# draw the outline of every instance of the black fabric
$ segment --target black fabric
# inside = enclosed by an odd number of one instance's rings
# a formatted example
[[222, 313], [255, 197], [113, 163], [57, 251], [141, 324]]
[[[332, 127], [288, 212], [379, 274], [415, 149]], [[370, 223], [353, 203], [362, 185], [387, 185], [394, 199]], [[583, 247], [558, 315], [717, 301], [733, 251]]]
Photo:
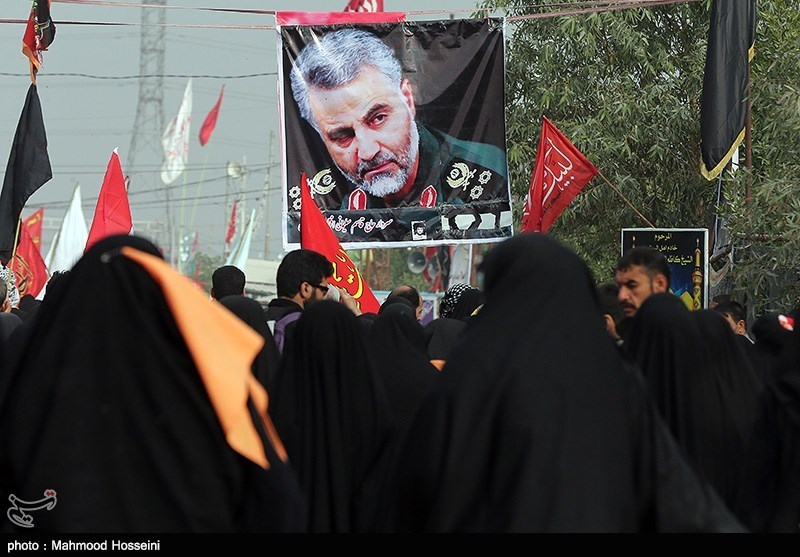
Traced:
[[455, 305], [452, 316], [452, 318], [463, 321], [467, 321], [476, 309], [483, 305], [486, 299], [484, 294], [481, 290], [474, 288], [470, 288], [462, 293]]
[[9, 339], [14, 331], [23, 324], [23, 320], [19, 316], [12, 313], [4, 313], [0, 313], [0, 337], [8, 346]]
[[465, 331], [434, 388], [416, 414], [399, 453], [395, 476], [396, 486], [395, 528], [400, 531], [467, 532], [692, 531], [742, 529], [710, 490], [700, 482], [682, 458], [647, 397], [640, 380], [626, 369], [600, 320], [594, 285], [587, 267], [579, 258], [543, 234], [522, 234], [496, 246], [484, 261], [486, 304]]
[[756, 532], [797, 533], [800, 529], [800, 330], [795, 326], [795, 331], [790, 335], [784, 352], [767, 384], [763, 399], [757, 428], [746, 462], [745, 492], [736, 508], [749, 528]]
[[712, 1], [700, 111], [701, 153], [701, 170], [708, 180], [712, 180], [722, 171], [744, 134], [749, 88], [749, 49], [753, 47], [756, 21], [755, 0], [739, 0], [732, 2]]
[[436, 381], [439, 372], [430, 362], [427, 356], [424, 330], [416, 318], [414, 310], [402, 303], [395, 303], [386, 307], [376, 320], [369, 333], [368, 340], [368, 350], [375, 368], [380, 375], [386, 388], [391, 410], [399, 429], [408, 421], [422, 399]]
[[254, 300], [243, 295], [233, 295], [222, 298], [219, 302], [233, 313], [249, 326], [261, 335], [265, 342], [263, 347], [253, 363], [252, 369], [255, 376], [264, 387], [268, 387], [271, 375], [275, 374], [280, 366], [281, 356], [272, 334], [266, 322], [264, 312], [260, 304]]
[[400, 304], [407, 307], [411, 309], [415, 316], [417, 308], [407, 299], [400, 296], [391, 296], [384, 301], [379, 308], [378, 315], [383, 314], [386, 310], [386, 309], [395, 304]]
[[424, 326], [427, 345], [427, 355], [430, 360], [446, 360], [466, 327], [466, 323], [457, 319], [443, 318], [436, 318]]
[[635, 317], [627, 348], [641, 369], [658, 408], [676, 439], [702, 477], [710, 482], [729, 506], [733, 506], [741, 486], [742, 462], [755, 422], [760, 384], [735, 341], [733, 334], [723, 317], [710, 311], [692, 315], [680, 299], [671, 294], [656, 294], [645, 300]]
[[754, 345], [749, 355], [753, 366], [765, 382], [770, 382], [782, 352], [790, 337], [790, 332], [780, 324], [780, 313], [767, 313], [760, 316], [754, 323], [752, 329], [754, 340]]
[[30, 84], [13, 140], [0, 194], [0, 262], [7, 264], [12, 255], [16, 234], [16, 230], [21, 212], [28, 198], [39, 188], [53, 177], [47, 149], [47, 141], [40, 102], [36, 85]]
[[[194, 363], [161, 290], [145, 270], [117, 252], [122, 245], [140, 246], [143, 241], [125, 235], [100, 240], [86, 253], [55, 292], [48, 293], [29, 334], [37, 340], [26, 345], [0, 394], [0, 496], [5, 501], [10, 493], [27, 500], [36, 500], [46, 488], [57, 489], [58, 504], [53, 510], [36, 515], [36, 532], [182, 532], [291, 531], [301, 529], [305, 518], [298, 482], [291, 469], [276, 456], [259, 420], [254, 420], [271, 467], [266, 471], [230, 449]], [[148, 252], [159, 253], [151, 244]]]
[[698, 439], [698, 465], [727, 504], [733, 509], [743, 486], [743, 461], [754, 431], [763, 385], [761, 380], [753, 369], [747, 356], [725, 318], [713, 310], [693, 311], [692, 316], [698, 326], [706, 354], [708, 381], [699, 381], [702, 369], [695, 369], [694, 376], [696, 380], [692, 392], [698, 402], [698, 427], [703, 429], [696, 434], [704, 436]]
[[275, 298], [268, 303], [268, 307], [265, 311], [267, 321], [276, 321], [289, 313], [303, 311], [303, 308], [295, 302], [291, 300], [283, 298]]
[[367, 356], [364, 329], [350, 310], [336, 302], [322, 301], [311, 305], [297, 323], [294, 340], [284, 353], [282, 369], [273, 386], [271, 415], [288, 452], [290, 462], [297, 472], [309, 503], [309, 531], [315, 533], [372, 531], [381, 503], [378, 497], [383, 470], [382, 459], [390, 441], [391, 421], [384, 387]]

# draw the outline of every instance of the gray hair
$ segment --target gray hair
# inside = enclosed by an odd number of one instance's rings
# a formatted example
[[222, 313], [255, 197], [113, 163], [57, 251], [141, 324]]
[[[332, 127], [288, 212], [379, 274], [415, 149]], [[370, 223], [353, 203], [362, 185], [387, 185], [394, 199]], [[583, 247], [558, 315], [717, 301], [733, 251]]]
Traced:
[[311, 111], [308, 91], [310, 87], [326, 90], [337, 88], [357, 78], [365, 66], [372, 66], [400, 88], [402, 73], [401, 67], [392, 49], [372, 33], [357, 29], [344, 29], [327, 34], [306, 46], [295, 61], [291, 74], [291, 88], [301, 116], [316, 129], [320, 131]]

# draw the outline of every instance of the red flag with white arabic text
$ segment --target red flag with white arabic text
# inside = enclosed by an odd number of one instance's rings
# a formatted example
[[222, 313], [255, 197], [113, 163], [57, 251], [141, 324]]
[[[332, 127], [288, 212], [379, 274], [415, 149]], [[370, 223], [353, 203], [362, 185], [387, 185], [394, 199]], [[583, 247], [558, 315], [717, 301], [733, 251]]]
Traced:
[[96, 242], [106, 237], [119, 234], [131, 234], [133, 225], [124, 177], [116, 148], [110, 158], [99, 195], [85, 250], [86, 251]]
[[310, 189], [304, 172], [301, 181], [301, 248], [312, 250], [322, 254], [333, 264], [334, 272], [329, 282], [345, 290], [356, 299], [362, 312], [367, 313], [377, 313], [380, 305], [368, 285], [363, 279], [355, 265], [344, 250], [311, 196]]
[[545, 116], [543, 120], [542, 132], [536, 158], [535, 166], [531, 178], [528, 196], [523, 215], [521, 230], [546, 232], [571, 201], [599, 171]]
[[205, 146], [210, 139], [212, 133], [215, 128], [224, 93], [224, 85], [223, 85], [217, 102], [208, 114], [205, 119], [200, 130], [199, 139], [201, 146]]
[[19, 236], [19, 243], [11, 265], [13, 271], [16, 278], [16, 284], [20, 297], [29, 294], [36, 298], [49, 279], [45, 263], [41, 255], [39, 248], [34, 242], [29, 232], [28, 227], [24, 225], [20, 227]]

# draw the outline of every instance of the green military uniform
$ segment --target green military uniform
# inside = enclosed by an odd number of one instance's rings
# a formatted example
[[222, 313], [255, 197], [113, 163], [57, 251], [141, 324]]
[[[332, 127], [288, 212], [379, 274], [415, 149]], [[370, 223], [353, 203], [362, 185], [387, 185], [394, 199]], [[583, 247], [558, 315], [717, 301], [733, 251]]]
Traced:
[[[470, 203], [483, 199], [495, 198], [502, 192], [507, 190], [507, 169], [505, 153], [494, 145], [461, 140], [435, 129], [429, 128], [418, 122], [419, 140], [419, 164], [414, 186], [406, 197], [390, 207], [434, 207], [445, 203], [454, 204]], [[342, 209], [371, 209], [388, 208], [383, 198], [377, 197], [359, 189], [342, 199]]]

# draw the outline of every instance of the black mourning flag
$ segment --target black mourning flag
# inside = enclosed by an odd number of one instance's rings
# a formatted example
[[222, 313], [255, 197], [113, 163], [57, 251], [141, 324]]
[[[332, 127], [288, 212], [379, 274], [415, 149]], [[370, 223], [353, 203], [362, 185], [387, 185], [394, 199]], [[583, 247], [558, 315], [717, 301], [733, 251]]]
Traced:
[[736, 149], [744, 138], [749, 70], [749, 63], [752, 56], [756, 23], [755, 0], [715, 0], [712, 4], [701, 106], [701, 172], [709, 181], [718, 176], [728, 163]]
[[17, 223], [23, 207], [28, 199], [35, 191], [52, 178], [52, 173], [47, 150], [47, 142], [40, 101], [38, 95], [36, 85], [32, 84], [29, 89], [13, 141], [0, 195], [0, 259], [5, 264], [11, 258]]

